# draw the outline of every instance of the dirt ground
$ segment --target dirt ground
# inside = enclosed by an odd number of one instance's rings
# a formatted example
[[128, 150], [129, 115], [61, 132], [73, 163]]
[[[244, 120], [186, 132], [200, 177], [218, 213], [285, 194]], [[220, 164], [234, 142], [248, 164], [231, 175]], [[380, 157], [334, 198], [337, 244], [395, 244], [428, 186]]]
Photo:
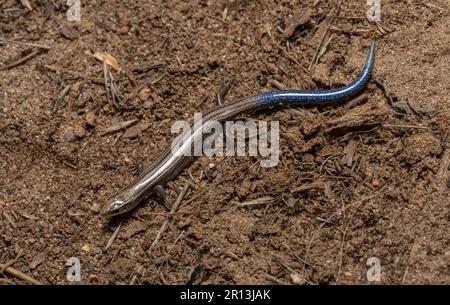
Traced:
[[[15, 0], [0, 1], [0, 38], [50, 46], [50, 50], [14, 43], [0, 44], [0, 265], [0, 283], [29, 283], [28, 279], [10, 274], [15, 269], [45, 284], [67, 284], [68, 258], [75, 257], [81, 261], [81, 282], [107, 284], [368, 284], [450, 284], [449, 210], [450, 172], [450, 6], [448, 1], [413, 1], [382, 0], [382, 21], [378, 23], [366, 21], [366, 1], [328, 1], [261, 0], [175, 1], [81, 1], [81, 22], [68, 22], [66, 1], [30, 1], [31, 11]], [[131, 167], [138, 162], [148, 163], [157, 158], [175, 136], [169, 131], [174, 120], [185, 120], [215, 105], [215, 94], [225, 79], [238, 81], [227, 96], [228, 102], [282, 86], [308, 90], [333, 88], [349, 83], [359, 74], [372, 39], [378, 42], [374, 75], [365, 92], [367, 99], [331, 107], [286, 109], [244, 115], [240, 118], [280, 122], [280, 163], [274, 168], [259, 167], [260, 157], [199, 157], [167, 186], [172, 201], [189, 180], [190, 188], [176, 213], [169, 219], [165, 207], [143, 203], [130, 214], [108, 221], [98, 212], [109, 197], [134, 179]], [[107, 52], [118, 62], [107, 60], [106, 69], [114, 79], [117, 99], [107, 95], [104, 80], [104, 64], [93, 56], [98, 52]], [[104, 135], [109, 126], [135, 119], [136, 125]], [[171, 220], [157, 243], [153, 243], [166, 219]], [[380, 281], [369, 281], [376, 270], [378, 261], [381, 268]], [[27, 61], [6, 67], [29, 54]]]

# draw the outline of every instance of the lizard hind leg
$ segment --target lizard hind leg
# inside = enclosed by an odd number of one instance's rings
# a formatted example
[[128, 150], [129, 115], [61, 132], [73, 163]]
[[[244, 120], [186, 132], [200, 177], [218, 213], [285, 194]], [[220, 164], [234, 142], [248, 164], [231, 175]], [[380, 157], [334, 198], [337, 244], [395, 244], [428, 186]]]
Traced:
[[237, 85], [238, 81], [235, 79], [230, 80], [232, 81], [227, 82], [223, 82], [220, 88], [217, 93], [216, 98], [217, 103], [219, 106], [223, 106], [225, 102], [225, 97], [231, 88], [233, 86]]
[[163, 203], [163, 204], [169, 211], [172, 209], [173, 205], [168, 199], [167, 197], [167, 193], [165, 189], [162, 185], [156, 185], [154, 188], [154, 190], [158, 196], [162, 199]]

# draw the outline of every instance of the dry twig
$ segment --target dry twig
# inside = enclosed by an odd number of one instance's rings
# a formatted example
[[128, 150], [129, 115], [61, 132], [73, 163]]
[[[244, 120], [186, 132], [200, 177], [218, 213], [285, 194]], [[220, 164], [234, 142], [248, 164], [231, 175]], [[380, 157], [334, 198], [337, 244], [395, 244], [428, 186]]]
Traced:
[[[169, 217], [173, 215], [176, 211], [187, 192], [191, 184], [187, 183], [186, 183], [179, 195], [177, 199], [173, 205], [171, 211], [170, 209]], [[171, 218], [167, 218], [162, 225], [156, 236], [156, 237], [149, 249], [148, 252], [150, 252], [158, 242], [165, 231], [169, 225], [170, 219]]]
[[29, 276], [22, 272], [12, 267], [7, 267], [3, 264], [0, 264], [0, 269], [4, 269], [4, 271], [8, 273], [17, 278], [35, 285], [41, 285], [44, 284], [39, 281], [30, 276]]
[[39, 48], [48, 50], [52, 47], [46, 45], [38, 44], [31, 43], [18, 41], [14, 40], [10, 40], [2, 37], [0, 37], [0, 44], [14, 44], [26, 46]]
[[17, 66], [23, 63], [37, 55], [42, 52], [42, 49], [31, 52], [30, 54], [29, 54], [13, 62], [4, 66], [0, 67], [0, 71], [2, 70], [6, 70]]

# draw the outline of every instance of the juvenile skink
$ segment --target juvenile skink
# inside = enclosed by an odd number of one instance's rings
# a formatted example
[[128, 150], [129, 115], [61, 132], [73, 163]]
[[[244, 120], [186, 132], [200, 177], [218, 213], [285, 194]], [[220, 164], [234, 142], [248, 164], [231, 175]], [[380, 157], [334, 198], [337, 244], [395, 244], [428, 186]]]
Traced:
[[236, 102], [222, 105], [212, 108], [202, 114], [203, 125], [194, 127], [189, 139], [181, 144], [178, 150], [174, 151], [170, 147], [162, 153], [160, 157], [151, 164], [148, 169], [144, 172], [132, 183], [111, 197], [101, 210], [105, 216], [116, 216], [130, 211], [146, 198], [153, 194], [182, 171], [192, 160], [193, 156], [186, 156], [186, 152], [201, 136], [203, 128], [211, 122], [216, 121], [223, 122], [233, 118], [240, 114], [273, 107], [306, 106], [321, 106], [344, 101], [353, 97], [362, 91], [370, 80], [374, 64], [376, 43], [372, 42], [363, 70], [359, 76], [350, 84], [336, 89], [307, 91], [303, 90], [288, 90], [272, 91], [251, 96]]

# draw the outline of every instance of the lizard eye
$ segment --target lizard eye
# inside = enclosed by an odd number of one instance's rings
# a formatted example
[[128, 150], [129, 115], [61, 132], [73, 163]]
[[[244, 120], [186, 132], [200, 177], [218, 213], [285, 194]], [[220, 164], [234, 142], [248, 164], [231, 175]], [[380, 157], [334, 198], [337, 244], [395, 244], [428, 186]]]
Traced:
[[113, 216], [117, 214], [119, 212], [126, 202], [126, 201], [120, 198], [115, 198], [111, 203], [107, 203], [104, 207], [103, 212], [104, 215], [109, 216]]
[[125, 201], [121, 199], [116, 199], [118, 200], [115, 200], [112, 204], [111, 208], [114, 210], [118, 210], [119, 209], [124, 205]]

